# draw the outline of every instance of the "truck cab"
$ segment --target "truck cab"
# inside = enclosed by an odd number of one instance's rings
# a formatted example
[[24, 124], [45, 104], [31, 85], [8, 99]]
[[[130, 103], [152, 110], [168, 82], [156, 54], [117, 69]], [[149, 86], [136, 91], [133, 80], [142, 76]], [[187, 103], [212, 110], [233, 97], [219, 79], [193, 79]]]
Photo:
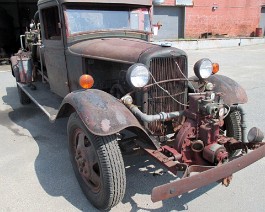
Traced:
[[[114, 1], [110, 5], [108, 1], [84, 1], [80, 2], [72, 1], [59, 1], [59, 6], [57, 1], [39, 1], [38, 4], [40, 14], [42, 43], [47, 73], [52, 91], [58, 95], [63, 97], [70, 92], [80, 88], [79, 82], [79, 77], [83, 74], [91, 74], [95, 72], [99, 77], [95, 77], [96, 81], [94, 87], [101, 89], [111, 89], [115, 80], [119, 80], [116, 75], [114, 78], [111, 70], [106, 71], [106, 67], [118, 70], [121, 63], [127, 68], [131, 64], [137, 62], [137, 57], [133, 51], [138, 47], [138, 54], [144, 50], [139, 48], [144, 42], [149, 40], [151, 29], [150, 21], [151, 5], [151, 1], [129, 1], [131, 2]], [[104, 82], [100, 81], [100, 74], [108, 77]], [[130, 48], [131, 54], [126, 54]], [[104, 59], [104, 64], [101, 63]]]

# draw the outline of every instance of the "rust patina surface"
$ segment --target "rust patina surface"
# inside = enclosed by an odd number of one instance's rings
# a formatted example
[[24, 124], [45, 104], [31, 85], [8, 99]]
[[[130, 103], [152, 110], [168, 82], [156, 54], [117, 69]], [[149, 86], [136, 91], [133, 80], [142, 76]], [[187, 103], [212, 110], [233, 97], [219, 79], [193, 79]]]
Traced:
[[[232, 175], [232, 174], [245, 168], [258, 160], [262, 159], [265, 155], [265, 144], [259, 148], [253, 151], [246, 155], [229, 162], [230, 163], [223, 164], [214, 168], [210, 169], [198, 174], [178, 180], [174, 182], [166, 184], [156, 187], [152, 190], [152, 195], [151, 197], [153, 202], [155, 202], [166, 199], [176, 196], [180, 195], [189, 191], [209, 184]], [[197, 168], [196, 173], [201, 170]]]
[[132, 64], [138, 62], [139, 56], [145, 52], [153, 48], [157, 48], [157, 45], [152, 44], [139, 40], [134, 39], [118, 38], [108, 38], [104, 39], [96, 39], [84, 41], [80, 42], [69, 47], [69, 51], [72, 53], [77, 54], [84, 57], [101, 59], [106, 60], [121, 62], [130, 63]]
[[[248, 102], [248, 98], [245, 90], [242, 86], [232, 79], [226, 76], [218, 74], [214, 75], [212, 75], [206, 80], [214, 84], [213, 92], [214, 91], [218, 93], [222, 93], [222, 97], [225, 103], [229, 105], [238, 104], [244, 104]], [[197, 80], [199, 79], [195, 76], [188, 78], [191, 80]], [[194, 83], [195, 87], [196, 89], [196, 85]]]
[[242, 87], [241, 85], [240, 85], [235, 81], [228, 77], [221, 75], [213, 75], [207, 80], [214, 84], [214, 91], [216, 92], [220, 92], [224, 93], [223, 98], [226, 104], [232, 105], [233, 104], [242, 104], [247, 103], [248, 99], [246, 92]]
[[[76, 111], [84, 123], [91, 132], [96, 135], [104, 136], [116, 133], [126, 128], [131, 127], [136, 127], [141, 130], [144, 131], [136, 118], [129, 110], [129, 109], [116, 99], [107, 93], [100, 90], [91, 89], [81, 91], [73, 92], [67, 95], [62, 102], [62, 106], [65, 107], [69, 104], [76, 109]], [[62, 108], [59, 110], [63, 113], [64, 108]], [[59, 112], [58, 116], [62, 115]]]

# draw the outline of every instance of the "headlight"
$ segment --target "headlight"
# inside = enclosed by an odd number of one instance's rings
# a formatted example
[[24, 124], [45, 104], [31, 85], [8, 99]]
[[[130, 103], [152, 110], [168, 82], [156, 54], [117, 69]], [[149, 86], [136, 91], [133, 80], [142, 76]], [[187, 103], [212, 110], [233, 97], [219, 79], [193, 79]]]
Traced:
[[150, 78], [150, 74], [148, 68], [144, 65], [139, 63], [135, 63], [137, 64], [132, 65], [128, 70], [126, 77], [128, 83], [132, 86], [136, 88], [140, 88], [143, 87], [148, 84]]
[[224, 109], [223, 107], [219, 109], [219, 115], [218, 113], [219, 117], [224, 117], [224, 116], [226, 112], [225, 107]]
[[213, 66], [212, 62], [208, 59], [202, 59], [198, 61], [197, 61], [195, 65], [194, 66], [194, 72], [196, 76], [200, 79], [205, 79], [212, 75], [213, 70]]

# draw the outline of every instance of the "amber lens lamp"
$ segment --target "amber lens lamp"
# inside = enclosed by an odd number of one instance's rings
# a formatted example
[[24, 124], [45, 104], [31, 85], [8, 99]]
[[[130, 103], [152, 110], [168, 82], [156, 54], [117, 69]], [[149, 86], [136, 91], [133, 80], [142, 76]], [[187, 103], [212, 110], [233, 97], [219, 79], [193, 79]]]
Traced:
[[93, 87], [94, 83], [94, 80], [92, 76], [87, 74], [83, 74], [85, 75], [81, 75], [81, 77], [79, 79], [79, 83], [81, 87], [85, 89], [89, 89]]
[[213, 69], [212, 73], [215, 74], [218, 72], [219, 72], [219, 64], [217, 63], [213, 63]]

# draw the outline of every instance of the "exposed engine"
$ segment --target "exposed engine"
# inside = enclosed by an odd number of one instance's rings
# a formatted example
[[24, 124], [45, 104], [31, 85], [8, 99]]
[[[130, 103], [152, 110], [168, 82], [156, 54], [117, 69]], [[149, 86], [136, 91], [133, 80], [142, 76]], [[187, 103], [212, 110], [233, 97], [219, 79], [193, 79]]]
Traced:
[[208, 92], [190, 94], [189, 99], [189, 108], [183, 111], [162, 112], [154, 115], [148, 115], [141, 112], [136, 106], [132, 104], [132, 98], [128, 95], [122, 99], [125, 105], [138, 117], [145, 122], [151, 123], [155, 121], [160, 121], [164, 122], [172, 120], [182, 116], [186, 119], [184, 123], [176, 134], [174, 141], [174, 148], [168, 149], [169, 156], [173, 156], [174, 160], [178, 160], [188, 165], [194, 165], [196, 164], [205, 165], [222, 163], [228, 160], [229, 153], [228, 152], [229, 145], [233, 143], [240, 142], [233, 138], [229, 138], [220, 133], [220, 129], [224, 124], [224, 119], [230, 111], [230, 107], [224, 104], [220, 94], [217, 94], [212, 91], [206, 91]]
[[225, 162], [228, 158], [228, 152], [225, 147], [231, 143], [237, 142], [235, 139], [226, 137], [220, 133], [220, 129], [224, 124], [224, 120], [225, 116], [229, 113], [230, 109], [227, 105], [223, 104], [222, 100], [221, 95], [217, 94], [213, 92], [205, 92], [207, 93], [190, 94], [189, 99], [189, 109], [184, 111], [184, 115], [187, 119], [177, 135], [174, 143], [174, 147], [182, 156], [181, 161], [189, 165], [198, 164], [205, 164], [205, 165], [209, 163], [214, 164]]

